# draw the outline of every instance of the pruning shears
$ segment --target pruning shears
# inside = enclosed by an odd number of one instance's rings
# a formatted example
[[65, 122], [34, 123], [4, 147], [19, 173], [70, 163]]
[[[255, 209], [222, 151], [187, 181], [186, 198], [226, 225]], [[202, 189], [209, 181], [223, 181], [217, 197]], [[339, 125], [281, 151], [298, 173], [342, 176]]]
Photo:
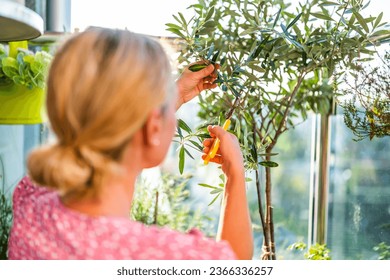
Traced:
[[[240, 101], [240, 97], [237, 95], [232, 107], [230, 109], [226, 115], [225, 117], [226, 119], [222, 127], [226, 132], [231, 123], [231, 118], [236, 107], [238, 107]], [[204, 160], [204, 164], [207, 165], [212, 158], [214, 158], [219, 148], [220, 144], [220, 140], [217, 138], [216, 138], [211, 147], [209, 152]]]

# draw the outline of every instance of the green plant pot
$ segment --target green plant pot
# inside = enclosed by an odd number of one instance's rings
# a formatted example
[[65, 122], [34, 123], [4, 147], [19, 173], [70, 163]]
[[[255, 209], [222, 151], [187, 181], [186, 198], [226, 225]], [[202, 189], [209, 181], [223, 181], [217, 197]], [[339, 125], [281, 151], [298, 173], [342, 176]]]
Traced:
[[10, 85], [0, 85], [0, 124], [35, 124], [43, 122], [43, 106], [45, 98], [45, 94], [44, 90], [39, 88], [29, 89], [23, 86], [16, 84], [12, 84]]

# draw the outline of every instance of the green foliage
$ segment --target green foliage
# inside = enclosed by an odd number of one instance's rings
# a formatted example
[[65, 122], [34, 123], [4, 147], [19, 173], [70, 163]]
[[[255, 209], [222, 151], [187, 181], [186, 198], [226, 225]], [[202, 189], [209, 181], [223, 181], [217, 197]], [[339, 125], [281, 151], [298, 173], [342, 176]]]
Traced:
[[315, 244], [310, 247], [308, 252], [306, 253], [305, 253], [304, 257], [309, 260], [331, 260], [330, 254], [330, 250], [327, 248], [326, 244]]
[[[304, 258], [308, 260], [331, 260], [330, 251], [327, 247], [326, 244], [320, 244], [316, 244], [311, 246], [308, 251], [304, 253]], [[308, 246], [304, 243], [302, 242], [298, 242], [293, 244], [288, 247], [289, 250], [300, 251], [304, 251], [307, 247]]]
[[8, 55], [4, 46], [0, 44], [0, 84], [11, 84], [13, 83], [25, 86], [30, 89], [35, 88], [39, 88], [44, 89], [45, 87], [47, 71], [52, 58], [52, 56], [44, 51], [33, 53], [23, 49], [19, 49], [16, 58], [8, 56]]
[[206, 234], [211, 234], [211, 220], [208, 216], [203, 214], [200, 210], [193, 210], [185, 203], [189, 198], [190, 193], [186, 188], [189, 178], [178, 177], [164, 173], [162, 183], [158, 188], [154, 189], [149, 185], [144, 182], [138, 182], [134, 196], [131, 212], [132, 219], [139, 221], [147, 225], [151, 225], [166, 226], [177, 231], [185, 232], [193, 228], [201, 229]]
[[8, 242], [9, 234], [12, 222], [12, 209], [11, 200], [5, 193], [4, 195], [3, 190], [0, 194], [0, 259], [2, 260], [7, 259]]
[[342, 103], [344, 110], [344, 120], [348, 128], [350, 128], [356, 137], [357, 141], [362, 140], [368, 137], [371, 141], [374, 137], [378, 137], [390, 136], [390, 54], [388, 51], [382, 60], [382, 65], [375, 67], [364, 67], [358, 68], [353, 71], [354, 82], [346, 81], [347, 88], [344, 93], [349, 99]]
[[[274, 240], [271, 198], [271, 167], [277, 167], [277, 163], [270, 158], [276, 155], [272, 151], [283, 133], [306, 119], [309, 112], [325, 114], [329, 113], [340, 82], [349, 69], [358, 69], [365, 60], [370, 59], [375, 52], [372, 46], [390, 38], [390, 33], [382, 19], [383, 15], [364, 17], [361, 12], [370, 4], [365, 1], [345, 0], [329, 1], [319, 0], [305, 1], [293, 7], [282, 0], [267, 1], [259, 0], [200, 0], [189, 7], [195, 14], [192, 18], [186, 19], [181, 12], [174, 16], [175, 23], [167, 23], [168, 30], [179, 37], [179, 62], [185, 65], [201, 59], [205, 64], [218, 63], [220, 67], [216, 83], [220, 86], [210, 94], [199, 98], [200, 109], [198, 116], [206, 123], [222, 123], [234, 109], [232, 119], [232, 130], [239, 139], [245, 159], [246, 169], [255, 170], [258, 175], [260, 168], [265, 168], [265, 215], [262, 214], [262, 203], [259, 199], [259, 213], [263, 222], [265, 248], [273, 248]], [[205, 133], [202, 126], [197, 132], [188, 132], [189, 139], [179, 133], [181, 147], [194, 135]], [[185, 151], [181, 148], [179, 168], [182, 173], [184, 167]], [[260, 198], [260, 180], [257, 175], [256, 185]], [[267, 256], [275, 256], [274, 252], [267, 252]]]
[[304, 4], [300, 4], [293, 10], [284, 1], [200, 0], [189, 7], [196, 15], [188, 20], [180, 13], [174, 17], [176, 22], [167, 24], [168, 30], [180, 37], [180, 62], [187, 64], [196, 60], [210, 61], [221, 65], [218, 78], [219, 90], [208, 96], [199, 99], [201, 108], [199, 115], [202, 119], [209, 122], [221, 118], [221, 112], [227, 112], [235, 104], [234, 100], [239, 97], [238, 107], [233, 118], [234, 129], [244, 147], [247, 167], [256, 169], [259, 162], [264, 161], [259, 155], [268, 147], [272, 149], [281, 133], [307, 118], [308, 112], [325, 113], [329, 111], [337, 83], [335, 74], [338, 67], [344, 69], [336, 73], [343, 74], [346, 69], [357, 68], [357, 62], [363, 54], [374, 54], [369, 45], [389, 37], [390, 33], [384, 29], [384, 24], [381, 20], [382, 16], [364, 18], [360, 12], [367, 7], [360, 1], [308, 1]]
[[185, 158], [186, 153], [190, 158], [194, 159], [189, 149], [199, 152], [203, 151], [201, 144], [203, 139], [211, 137], [206, 133], [207, 124], [203, 125], [204, 126], [198, 128], [196, 132], [193, 132], [191, 128], [181, 119], [178, 119], [177, 131], [174, 142], [179, 144], [178, 150], [179, 148], [179, 170], [181, 175], [184, 172]]
[[373, 248], [374, 250], [374, 251], [378, 252], [379, 255], [378, 259], [381, 260], [390, 260], [390, 245], [388, 245], [384, 242], [382, 242]]
[[220, 183], [219, 182], [218, 186], [212, 186], [208, 184], [203, 183], [197, 184], [202, 187], [210, 189], [210, 194], [214, 196], [213, 198], [208, 205], [209, 206], [216, 202], [218, 198], [222, 198], [223, 193], [226, 181], [225, 175], [223, 173], [219, 175]]

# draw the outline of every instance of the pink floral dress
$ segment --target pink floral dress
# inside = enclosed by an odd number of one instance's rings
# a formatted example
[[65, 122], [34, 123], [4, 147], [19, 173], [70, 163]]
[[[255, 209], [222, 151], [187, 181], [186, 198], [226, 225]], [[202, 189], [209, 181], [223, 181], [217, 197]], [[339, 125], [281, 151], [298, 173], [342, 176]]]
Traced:
[[169, 229], [152, 226], [146, 226], [141, 223], [118, 217], [92, 217], [72, 210], [65, 207], [60, 200], [58, 193], [43, 187], [35, 186], [27, 176], [16, 187], [13, 197], [13, 208], [14, 220], [10, 235], [8, 255], [10, 259], [140, 259], [162, 260], [185, 259], [236, 259], [234, 254], [227, 242], [219, 242], [206, 238], [197, 230], [191, 230], [187, 235]]

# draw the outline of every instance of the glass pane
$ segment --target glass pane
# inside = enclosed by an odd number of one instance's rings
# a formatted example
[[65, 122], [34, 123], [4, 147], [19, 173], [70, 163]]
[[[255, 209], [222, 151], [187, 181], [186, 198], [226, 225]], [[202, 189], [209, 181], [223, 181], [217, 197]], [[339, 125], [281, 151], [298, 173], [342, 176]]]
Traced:
[[6, 194], [11, 195], [12, 191], [21, 178], [26, 174], [25, 161], [29, 151], [34, 147], [40, 144], [45, 138], [44, 130], [42, 125], [39, 124], [35, 125], [0, 125], [0, 189], [4, 191]]
[[333, 158], [330, 174], [329, 217], [328, 240], [331, 253], [333, 259], [378, 259], [378, 254], [372, 248], [382, 242], [390, 243], [390, 142], [388, 138], [366, 140], [359, 142], [352, 141], [353, 135], [344, 124], [342, 114], [333, 118], [333, 124], [331, 153]]
[[[303, 259], [303, 252], [295, 252], [288, 250], [288, 247], [295, 242], [303, 242], [307, 243], [308, 233], [309, 204], [310, 186], [310, 166], [311, 146], [312, 116], [305, 122], [286, 132], [281, 136], [274, 150], [278, 155], [271, 159], [279, 164], [279, 166], [271, 169], [272, 181], [272, 192], [276, 249], [277, 259]], [[252, 221], [256, 224], [260, 225], [257, 202], [257, 196], [254, 184], [249, 184], [248, 195], [252, 217]], [[258, 259], [261, 254], [261, 250], [263, 239], [262, 229], [254, 231], [255, 243], [255, 250], [254, 259]], [[264, 168], [262, 170], [262, 182], [264, 182]], [[261, 186], [264, 191], [264, 184]]]

